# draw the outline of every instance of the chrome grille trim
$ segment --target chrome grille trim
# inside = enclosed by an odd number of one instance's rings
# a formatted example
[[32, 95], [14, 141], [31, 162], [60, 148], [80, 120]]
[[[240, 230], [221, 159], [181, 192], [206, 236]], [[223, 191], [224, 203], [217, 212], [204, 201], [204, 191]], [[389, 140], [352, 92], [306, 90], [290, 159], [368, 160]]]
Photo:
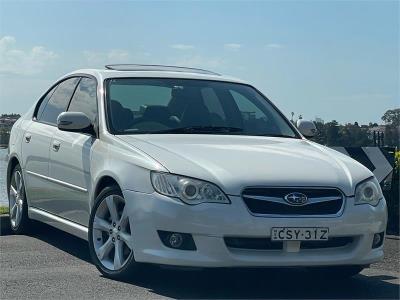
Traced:
[[[251, 215], [258, 217], [281, 218], [333, 218], [338, 217], [342, 215], [346, 205], [347, 200], [345, 195], [340, 189], [332, 187], [315, 187], [303, 186], [293, 187], [275, 186], [271, 187], [263, 186], [252, 186], [244, 188], [242, 192], [241, 197], [246, 207]], [[303, 205], [302, 207], [306, 207], [307, 205], [318, 204], [330, 201], [336, 201], [334, 200], [342, 201], [340, 209], [335, 213], [328, 214], [324, 213], [318, 214], [279, 214], [273, 213], [269, 214], [252, 212], [250, 208], [246, 202], [245, 198], [255, 200], [264, 201], [286, 205], [289, 207], [294, 207], [289, 204], [285, 201], [283, 197], [279, 197], [260, 195], [254, 195], [248, 191], [267, 190], [276, 190], [278, 189], [286, 189], [286, 193], [296, 192], [300, 192], [304, 193], [303, 190], [312, 190], [317, 192], [323, 192], [325, 193], [329, 191], [336, 192], [338, 195], [319, 197], [308, 197], [308, 204]]]
[[[254, 199], [264, 201], [274, 202], [289, 205], [283, 198], [276, 197], [260, 196], [259, 196], [243, 194], [242, 196], [246, 198]], [[317, 203], [318, 203], [342, 199], [342, 198], [335, 197], [331, 196], [333, 197], [324, 197], [308, 198], [308, 203], [303, 206], [310, 204]]]

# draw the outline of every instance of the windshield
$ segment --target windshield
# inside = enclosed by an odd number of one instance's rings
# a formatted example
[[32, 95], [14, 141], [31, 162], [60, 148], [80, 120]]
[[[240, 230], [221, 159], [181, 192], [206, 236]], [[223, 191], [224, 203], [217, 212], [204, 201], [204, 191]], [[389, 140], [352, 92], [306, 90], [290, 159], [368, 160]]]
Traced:
[[275, 109], [271, 103], [252, 87], [241, 84], [214, 81], [185, 79], [174, 79], [166, 78], [162, 79], [148, 78], [121, 78], [108, 80], [106, 86], [108, 123], [110, 131], [114, 134], [165, 134], [172, 133], [177, 134], [181, 133], [188, 134], [218, 134], [241, 135], [276, 136], [298, 138], [297, 134], [291, 127], [286, 119]]

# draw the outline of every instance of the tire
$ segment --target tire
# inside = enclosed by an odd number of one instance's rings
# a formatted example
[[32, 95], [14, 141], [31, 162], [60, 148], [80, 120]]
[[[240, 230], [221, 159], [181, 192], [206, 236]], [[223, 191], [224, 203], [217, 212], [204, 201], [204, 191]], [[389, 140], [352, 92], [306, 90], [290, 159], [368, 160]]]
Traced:
[[12, 233], [17, 234], [22, 234], [27, 233], [30, 228], [31, 223], [28, 216], [28, 205], [25, 190], [25, 186], [22, 173], [22, 170], [19, 164], [17, 164], [12, 171], [11, 176], [10, 182], [7, 188], [8, 192], [10, 222], [10, 226]]
[[124, 212], [125, 202], [121, 191], [118, 186], [105, 187], [97, 197], [90, 216], [88, 237], [90, 254], [93, 262], [99, 271], [106, 277], [119, 280], [131, 277], [136, 274], [140, 265], [134, 261], [133, 245], [131, 237], [129, 218]]
[[360, 273], [364, 268], [363, 266], [353, 265], [355, 266], [340, 266], [322, 267], [308, 268], [309, 273], [310, 272], [315, 276], [319, 278], [336, 279], [344, 279], [352, 277]]

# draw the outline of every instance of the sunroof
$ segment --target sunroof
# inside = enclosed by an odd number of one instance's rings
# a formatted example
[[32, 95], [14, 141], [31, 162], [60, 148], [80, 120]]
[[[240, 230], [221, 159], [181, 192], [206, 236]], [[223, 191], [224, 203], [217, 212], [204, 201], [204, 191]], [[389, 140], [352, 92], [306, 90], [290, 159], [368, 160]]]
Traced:
[[185, 67], [174, 66], [158, 65], [152, 65], [130, 64], [113, 64], [111, 65], [106, 65], [105, 68], [110, 70], [123, 71], [159, 71], [182, 72], [186, 72], [202, 74], [213, 75], [220, 75], [220, 74], [210, 71], [202, 69]]

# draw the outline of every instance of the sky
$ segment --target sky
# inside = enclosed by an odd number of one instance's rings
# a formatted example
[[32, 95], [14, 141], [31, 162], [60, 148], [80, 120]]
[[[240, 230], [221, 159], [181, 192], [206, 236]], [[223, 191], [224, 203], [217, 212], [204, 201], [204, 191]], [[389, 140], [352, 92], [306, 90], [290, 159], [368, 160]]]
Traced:
[[32, 106], [51, 84], [64, 74], [80, 68], [101, 68], [108, 63], [132, 63], [177, 65], [203, 68], [246, 80], [258, 88], [290, 118], [291, 112], [313, 121], [317, 116], [326, 121], [336, 120], [342, 123], [355, 122], [366, 124], [370, 122], [382, 123], [380, 118], [386, 110], [400, 107], [400, 46], [399, 1], [249, 1], [245, 2], [233, 1], [140, 2], [136, 1], [0, 1], [0, 113], [23, 113]]

